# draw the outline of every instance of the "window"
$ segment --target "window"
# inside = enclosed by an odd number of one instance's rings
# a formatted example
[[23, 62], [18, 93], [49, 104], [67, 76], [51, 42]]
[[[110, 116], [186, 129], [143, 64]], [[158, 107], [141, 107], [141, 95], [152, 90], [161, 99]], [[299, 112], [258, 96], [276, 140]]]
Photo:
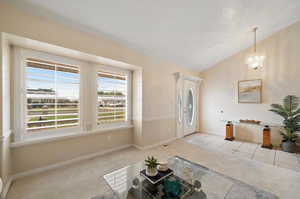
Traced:
[[26, 130], [29, 132], [37, 132], [37, 131], [54, 129], [78, 126], [79, 124], [79, 106], [80, 78], [78, 66], [65, 65], [63, 64], [40, 60], [32, 58], [25, 58], [25, 74], [26, 96], [26, 117], [25, 121], [26, 125]]
[[125, 122], [127, 119], [127, 110], [128, 106], [127, 95], [128, 97], [127, 90], [127, 76], [120, 74], [98, 71], [97, 74], [97, 125], [100, 125], [112, 123]]
[[78, 133], [95, 130], [100, 127], [114, 126], [130, 124], [131, 112], [131, 101], [130, 97], [131, 89], [131, 72], [110, 66], [100, 66], [96, 64], [36, 51], [14, 47], [14, 77], [14, 133], [16, 141], [29, 140], [33, 138], [37, 138], [62, 135], [66, 133]]

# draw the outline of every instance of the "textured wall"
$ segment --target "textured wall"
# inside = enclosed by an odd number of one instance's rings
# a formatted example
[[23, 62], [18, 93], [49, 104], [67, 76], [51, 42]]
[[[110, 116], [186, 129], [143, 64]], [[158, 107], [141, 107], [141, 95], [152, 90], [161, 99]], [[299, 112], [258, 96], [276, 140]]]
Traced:
[[[219, 63], [213, 67], [201, 73], [201, 75], [204, 79], [201, 91], [200, 124], [201, 131], [212, 133], [224, 136], [224, 122], [219, 121], [222, 119], [234, 120], [245, 119], [253, 119], [267, 122], [280, 124], [282, 119], [273, 113], [268, 111], [271, 103], [281, 103], [283, 98], [287, 95], [291, 94], [300, 96], [300, 58], [299, 54], [300, 50], [300, 21], [272, 35], [258, 44], [258, 52], [266, 57], [265, 66], [257, 70], [249, 69], [245, 63], [245, 58], [252, 52], [252, 48], [240, 52], [225, 60]], [[262, 92], [263, 96], [263, 100], [262, 104], [238, 104], [237, 81], [246, 79], [263, 79], [263, 87]], [[251, 137], [255, 137], [262, 132], [260, 127], [251, 127], [244, 125], [237, 129], [241, 137], [246, 138], [245, 136]], [[279, 143], [281, 138], [278, 133], [278, 129], [273, 128], [273, 136], [274, 142]], [[219, 112], [223, 110], [223, 115]]]
[[[109, 58], [142, 67], [142, 107], [143, 111], [142, 115], [143, 119], [139, 137], [134, 137], [140, 146], [155, 144], [158, 142], [174, 138], [175, 134], [174, 128], [175, 122], [175, 81], [172, 73], [179, 72], [196, 76], [199, 73], [186, 70], [179, 66], [156, 59], [145, 56], [106, 38], [102, 36], [76, 30], [71, 27], [40, 17], [34, 16], [30, 13], [20, 10], [5, 2], [0, 2], [0, 32], [5, 32], [40, 41], [91, 54]], [[42, 159], [38, 159], [32, 163], [28, 164], [26, 163], [24, 167], [20, 166], [26, 161], [25, 157], [32, 159], [39, 153], [39, 149], [44, 149], [44, 145], [39, 145], [24, 147], [13, 149], [13, 157], [14, 173], [27, 170], [48, 164], [54, 163], [59, 160], [72, 158], [76, 155], [80, 155], [79, 151], [75, 150], [73, 154], [68, 152], [62, 159], [58, 154], [50, 152], [51, 146], [55, 147], [59, 142], [55, 141], [47, 144], [48, 149], [45, 152], [45, 156], [51, 155], [51, 160], [46, 162]], [[68, 149], [68, 146], [77, 145], [93, 148], [86, 139], [73, 139], [59, 145]]]

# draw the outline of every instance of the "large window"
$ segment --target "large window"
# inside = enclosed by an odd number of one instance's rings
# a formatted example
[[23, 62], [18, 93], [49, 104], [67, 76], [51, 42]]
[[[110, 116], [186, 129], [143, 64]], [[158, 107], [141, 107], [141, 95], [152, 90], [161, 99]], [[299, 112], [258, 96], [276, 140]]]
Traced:
[[14, 47], [14, 58], [15, 65], [14, 70], [14, 129], [16, 141], [46, 136], [58, 136], [67, 133], [78, 133], [95, 130], [99, 128], [116, 126], [117, 128], [121, 123], [122, 126], [130, 124], [131, 101], [130, 97], [131, 89], [131, 75], [130, 71], [117, 68], [116, 67], [100, 65], [69, 58], [17, 47]]
[[97, 125], [112, 123], [123, 122], [127, 120], [126, 115], [127, 117], [127, 76], [119, 74], [99, 71], [97, 73]]
[[80, 78], [78, 66], [65, 65], [63, 64], [29, 58], [25, 59], [25, 73], [26, 95], [26, 130], [30, 132], [35, 132], [43, 130], [71, 127], [78, 126], [79, 124], [79, 106]]

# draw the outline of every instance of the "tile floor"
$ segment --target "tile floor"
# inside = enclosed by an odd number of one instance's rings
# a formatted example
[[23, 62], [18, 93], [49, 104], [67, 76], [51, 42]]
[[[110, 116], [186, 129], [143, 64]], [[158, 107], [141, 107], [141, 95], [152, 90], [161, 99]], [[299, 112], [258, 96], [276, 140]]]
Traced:
[[[278, 151], [266, 151], [257, 146], [248, 143], [238, 142], [226, 142], [213, 136], [202, 134], [196, 134], [185, 138], [177, 140], [171, 143], [167, 146], [162, 146], [142, 151], [132, 147], [95, 158], [80, 162], [57, 169], [19, 179], [13, 183], [6, 199], [89, 199], [96, 195], [110, 192], [109, 188], [104, 181], [102, 176], [107, 173], [116, 169], [144, 160], [147, 156], [152, 155], [160, 159], [166, 159], [172, 156], [177, 155], [200, 164], [218, 172], [272, 193], [283, 199], [300, 199], [300, 173], [293, 169], [296, 165], [293, 155], [288, 154]], [[266, 162], [260, 161], [263, 156], [268, 157]]]
[[208, 134], [196, 134], [196, 135], [185, 137], [185, 141], [191, 144], [198, 146], [202, 149], [217, 151], [225, 153], [229, 155], [235, 155], [244, 158], [252, 159], [261, 162], [289, 169], [300, 172], [300, 154], [293, 154], [281, 151], [280, 149], [276, 148], [273, 150], [261, 148], [260, 144], [245, 142], [241, 141], [237, 141], [229, 142], [231, 141], [226, 141], [221, 137]]

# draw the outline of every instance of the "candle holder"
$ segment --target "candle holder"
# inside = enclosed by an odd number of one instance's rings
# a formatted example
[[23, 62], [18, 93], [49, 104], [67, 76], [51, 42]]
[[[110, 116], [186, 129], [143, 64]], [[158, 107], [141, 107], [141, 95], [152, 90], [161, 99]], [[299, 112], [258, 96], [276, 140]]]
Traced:
[[273, 147], [273, 145], [271, 143], [271, 130], [269, 126], [267, 125], [266, 124], [263, 130], [263, 143], [261, 147], [264, 148], [272, 149]]
[[231, 121], [228, 121], [226, 125], [226, 133], [225, 140], [232, 141], [235, 139], [233, 135], [233, 125]]

